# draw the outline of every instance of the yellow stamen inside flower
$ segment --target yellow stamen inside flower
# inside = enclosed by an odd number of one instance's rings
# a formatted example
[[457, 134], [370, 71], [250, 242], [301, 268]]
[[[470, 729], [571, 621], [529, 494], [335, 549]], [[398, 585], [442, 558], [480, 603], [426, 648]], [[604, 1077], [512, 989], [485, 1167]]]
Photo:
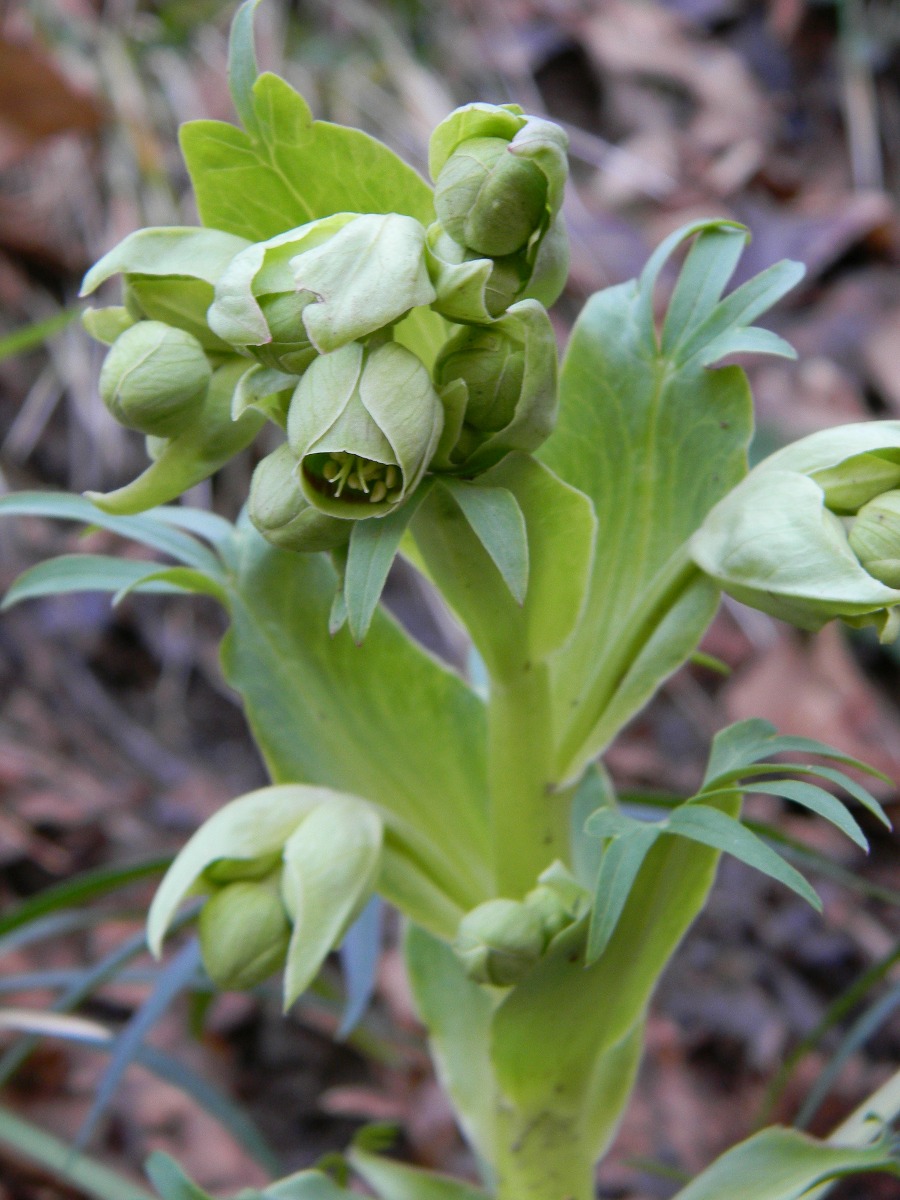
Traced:
[[351, 493], [363, 493], [369, 503], [380, 503], [386, 499], [393, 504], [401, 499], [402, 476], [398, 466], [391, 464], [386, 464], [344, 451], [332, 451], [321, 468], [321, 476], [331, 487], [332, 496], [340, 498], [346, 489]]

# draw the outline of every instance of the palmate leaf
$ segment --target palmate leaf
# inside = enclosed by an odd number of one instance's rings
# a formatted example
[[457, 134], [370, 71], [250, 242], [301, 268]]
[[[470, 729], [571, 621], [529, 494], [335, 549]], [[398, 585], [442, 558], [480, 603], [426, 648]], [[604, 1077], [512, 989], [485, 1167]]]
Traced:
[[[752, 425], [751, 399], [744, 374], [737, 366], [709, 371], [715, 340], [741, 331], [798, 277], [796, 267], [780, 265], [718, 303], [747, 235], [732, 222], [706, 220], [677, 231], [658, 248], [639, 279], [599, 293], [589, 300], [573, 332], [560, 377], [560, 415], [556, 428], [538, 455], [562, 478], [589, 497], [598, 516], [599, 530], [590, 591], [575, 633], [555, 662], [554, 713], [559, 730], [557, 775], [563, 781], [573, 781], [671, 672], [692, 654], [717, 605], [718, 589], [687, 563], [685, 545], [711, 508], [747, 473], [746, 452]], [[678, 280], [660, 340], [654, 325], [654, 289], [661, 270], [679, 243], [697, 237]], [[756, 349], [777, 349], [770, 339]]]
[[235, 108], [246, 130], [218, 121], [192, 121], [181, 127], [182, 147], [194, 188], [202, 221], [206, 225], [258, 241], [335, 212], [405, 213], [427, 224], [435, 218], [430, 188], [413, 170], [384, 145], [356, 130], [313, 120], [305, 101], [283, 80], [269, 72], [258, 76], [253, 37], [253, 17], [256, 4], [248, 0], [237, 12], [229, 44], [229, 83]]

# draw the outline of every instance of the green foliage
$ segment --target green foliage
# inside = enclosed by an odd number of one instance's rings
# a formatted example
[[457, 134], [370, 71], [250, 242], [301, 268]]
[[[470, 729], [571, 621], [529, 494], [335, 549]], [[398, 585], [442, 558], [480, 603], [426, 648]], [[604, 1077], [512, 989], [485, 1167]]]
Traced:
[[890, 1135], [881, 1136], [873, 1145], [864, 1148], [830, 1145], [808, 1137], [795, 1130], [775, 1127], [765, 1130], [727, 1152], [685, 1188], [678, 1192], [675, 1200], [719, 1200], [726, 1195], [732, 1200], [801, 1200], [816, 1185], [858, 1172], [881, 1171], [900, 1177], [900, 1161], [893, 1149]]

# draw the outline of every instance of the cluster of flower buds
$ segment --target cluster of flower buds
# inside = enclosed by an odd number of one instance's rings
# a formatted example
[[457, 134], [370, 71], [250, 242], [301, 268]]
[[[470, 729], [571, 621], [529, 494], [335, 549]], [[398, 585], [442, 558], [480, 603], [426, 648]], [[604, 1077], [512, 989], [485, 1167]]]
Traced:
[[874, 624], [883, 640], [892, 640], [900, 630], [900, 421], [880, 421], [823, 430], [793, 444], [766, 459], [712, 510], [690, 544], [694, 561], [724, 589], [741, 601], [813, 631], [836, 617], [854, 626]]
[[469, 978], [476, 982], [497, 987], [510, 987], [520, 982], [548, 951], [559, 936], [578, 923], [590, 908], [590, 897], [561, 863], [555, 862], [540, 875], [538, 885], [520, 901], [506, 898], [497, 898], [484, 902], [466, 914], [460, 923], [454, 945], [455, 951]]
[[389, 515], [413, 494], [428, 471], [473, 477], [512, 451], [533, 451], [549, 435], [556, 416], [556, 344], [546, 308], [561, 292], [568, 263], [560, 210], [566, 174], [566, 136], [556, 125], [524, 115], [518, 107], [475, 104], [456, 110], [435, 130], [430, 147], [437, 221], [429, 227], [403, 213], [337, 212], [256, 243], [212, 229], [148, 229], [127, 238], [88, 273], [83, 291], [88, 295], [113, 274], [124, 278], [124, 306], [87, 312], [88, 331], [111, 347], [100, 377], [102, 398], [117, 421], [146, 434], [153, 465], [138, 482], [96, 502], [126, 512], [168, 502], [249, 443], [267, 417], [282, 427], [287, 441], [258, 465], [250, 488], [249, 517], [267, 539], [283, 549], [316, 551], [346, 545], [354, 521]]

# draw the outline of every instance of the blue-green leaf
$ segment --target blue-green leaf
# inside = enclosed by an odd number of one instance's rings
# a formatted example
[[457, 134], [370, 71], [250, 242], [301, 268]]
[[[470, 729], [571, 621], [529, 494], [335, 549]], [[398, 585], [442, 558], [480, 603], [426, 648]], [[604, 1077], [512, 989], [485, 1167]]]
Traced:
[[662, 353], [670, 353], [700, 325], [706, 320], [714, 308], [733, 273], [749, 239], [749, 232], [741, 226], [721, 222], [702, 227], [686, 259], [669, 303], [661, 338]]
[[172, 528], [172, 518], [157, 520], [149, 513], [126, 517], [110, 514], [98, 508], [84, 497], [59, 493], [22, 491], [0, 497], [0, 516], [36, 516], [76, 521], [106, 529], [123, 537], [152, 547], [184, 563], [211, 572], [221, 572], [221, 565], [217, 557], [205, 546], [188, 534]]
[[373, 616], [404, 533], [429, 490], [428, 482], [424, 481], [407, 503], [383, 517], [354, 521], [351, 533], [343, 586], [347, 620], [354, 640], [361, 644], [369, 629]]
[[[789, 800], [816, 813], [832, 823], [864, 850], [868, 851], [868, 842], [859, 825], [842, 802], [825, 789], [802, 781], [781, 778], [748, 785], [745, 781], [737, 785], [742, 792], [773, 795]], [[699, 793], [701, 799], [709, 795], [708, 791]], [[735, 790], [731, 787], [721, 791]]]
[[771, 1127], [729, 1150], [685, 1188], [678, 1192], [674, 1200], [744, 1200], [800, 1200], [816, 1185], [845, 1175], [869, 1171], [885, 1171], [900, 1176], [900, 1165], [891, 1153], [890, 1138], [882, 1138], [874, 1145], [864, 1148], [829, 1145], [791, 1129]]
[[524, 604], [528, 581], [529, 565], [527, 531], [523, 514], [515, 495], [507, 489], [499, 486], [489, 487], [451, 479], [442, 482], [461, 509], [469, 524], [497, 568], [517, 603]]
[[2, 608], [6, 609], [23, 600], [74, 592], [93, 591], [121, 593], [142, 585], [141, 590], [158, 593], [184, 593], [185, 587], [164, 579], [148, 579], [160, 569], [156, 564], [101, 555], [78, 554], [57, 557], [38, 564], [22, 573], [10, 588], [3, 599]]
[[595, 896], [590, 925], [586, 960], [589, 965], [600, 957], [606, 948], [620, 918], [635, 880], [647, 855], [661, 832], [657, 824], [637, 823], [634, 827], [611, 838], [604, 851], [595, 887]]
[[802, 875], [739, 821], [718, 810], [702, 804], [690, 803], [677, 808], [666, 820], [664, 832], [675, 834], [728, 853], [793, 890], [819, 912], [823, 904], [815, 891]]
[[154, 1151], [145, 1163], [145, 1170], [150, 1180], [163, 1200], [213, 1200], [213, 1198], [190, 1180], [175, 1160], [161, 1151]]

